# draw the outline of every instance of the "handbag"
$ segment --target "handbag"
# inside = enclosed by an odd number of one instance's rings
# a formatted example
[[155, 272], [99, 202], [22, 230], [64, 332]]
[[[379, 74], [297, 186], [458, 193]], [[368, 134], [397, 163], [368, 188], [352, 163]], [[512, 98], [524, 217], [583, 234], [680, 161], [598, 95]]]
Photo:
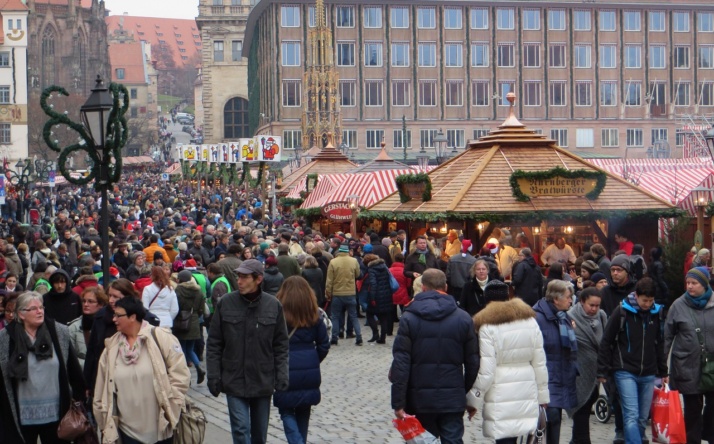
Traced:
[[528, 435], [525, 439], [521, 439], [521, 444], [546, 444], [546, 438], [545, 433], [547, 422], [546, 412], [545, 407], [539, 406], [539, 412], [538, 421], [535, 430]]
[[189, 310], [181, 310], [178, 314], [174, 320], [172, 329], [177, 332], [187, 332], [190, 328], [193, 311], [193, 309]]
[[82, 403], [79, 401], [72, 400], [70, 404], [70, 408], [61, 420], [58, 426], [57, 435], [60, 440], [73, 441], [86, 433], [92, 428], [88, 418], [87, 413]]
[[394, 293], [398, 291], [400, 287], [400, 285], [399, 283], [390, 271], [389, 270], [390, 284], [390, 285], [392, 293]]
[[705, 337], [694, 316], [691, 311], [688, 311], [693, 322], [701, 349], [700, 358], [700, 369], [701, 371], [699, 383], [699, 390], [702, 392], [707, 392], [714, 391], [714, 353], [708, 353], [706, 346]]

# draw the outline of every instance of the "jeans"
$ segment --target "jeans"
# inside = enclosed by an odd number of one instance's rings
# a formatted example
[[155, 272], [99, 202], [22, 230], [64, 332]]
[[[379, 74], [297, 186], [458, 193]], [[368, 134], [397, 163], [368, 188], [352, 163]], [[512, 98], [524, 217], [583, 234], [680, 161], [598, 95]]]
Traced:
[[640, 444], [645, 431], [653, 397], [654, 381], [654, 375], [644, 376], [637, 376], [625, 371], [616, 371], [614, 374], [615, 381], [618, 389], [624, 422], [624, 434], [626, 444]]
[[184, 355], [186, 359], [187, 363], [189, 362], [193, 363], [194, 367], [198, 369], [200, 365], [199, 359], [194, 350], [196, 340], [179, 340], [181, 346], [183, 350]]
[[589, 425], [592, 405], [595, 403], [599, 395], [598, 385], [596, 385], [593, 390], [590, 397], [582, 407], [574, 413], [572, 417], [573, 423], [571, 444], [591, 444]]
[[311, 410], [311, 406], [305, 406], [291, 409], [279, 409], [279, 413], [282, 419], [284, 431], [288, 444], [306, 444], [307, 440], [308, 428]]
[[347, 307], [349, 319], [351, 320], [355, 330], [356, 339], [359, 343], [362, 339], [361, 334], [361, 327], [357, 315], [356, 308], [357, 304], [355, 295], [351, 296], [333, 296], [331, 302], [331, 316], [333, 325], [332, 336], [332, 341], [337, 341], [339, 336], [339, 331], [343, 329], [341, 314], [343, 307]]
[[701, 444], [702, 438], [710, 443], [714, 441], [714, 392], [707, 392], [709, 393], [699, 394], [683, 395], [683, 400], [684, 418], [688, 444]]
[[267, 441], [267, 432], [269, 420], [271, 396], [250, 398], [242, 398], [227, 395], [227, 403], [233, 440], [233, 444], [265, 444]]
[[69, 444], [69, 441], [60, 440], [57, 436], [57, 428], [60, 422], [53, 422], [46, 424], [21, 426], [21, 432], [25, 442], [36, 444], [39, 436], [41, 444], [58, 444], [65, 443]]
[[[123, 444], [145, 444], [135, 439], [130, 437], [124, 433], [121, 429], [118, 429], [118, 430], [120, 437], [120, 442]], [[173, 437], [171, 437], [165, 440], [158, 441], [154, 444], [171, 444], [173, 441]]]
[[429, 413], [422, 414], [416, 413], [415, 415], [425, 429], [440, 440], [441, 444], [463, 444], [464, 424], [463, 420], [464, 412], [450, 413]]
[[554, 407], [547, 407], [546, 410], [546, 443], [560, 443], [560, 433], [562, 421], [562, 409]]

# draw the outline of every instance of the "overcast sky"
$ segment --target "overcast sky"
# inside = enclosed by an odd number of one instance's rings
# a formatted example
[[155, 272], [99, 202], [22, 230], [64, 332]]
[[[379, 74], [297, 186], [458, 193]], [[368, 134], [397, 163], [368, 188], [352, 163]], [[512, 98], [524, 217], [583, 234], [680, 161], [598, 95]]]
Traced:
[[131, 16], [154, 17], [170, 18], [193, 19], [198, 15], [198, 6], [199, 0], [105, 0], [106, 9], [110, 11], [110, 15], [120, 15], [126, 12]]

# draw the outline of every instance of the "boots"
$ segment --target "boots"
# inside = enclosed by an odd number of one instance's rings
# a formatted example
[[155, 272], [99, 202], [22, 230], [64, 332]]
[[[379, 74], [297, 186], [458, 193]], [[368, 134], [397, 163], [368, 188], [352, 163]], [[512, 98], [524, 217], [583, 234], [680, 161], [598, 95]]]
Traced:
[[202, 383], [205, 379], [206, 373], [200, 366], [196, 366], [197, 374], [197, 385]]

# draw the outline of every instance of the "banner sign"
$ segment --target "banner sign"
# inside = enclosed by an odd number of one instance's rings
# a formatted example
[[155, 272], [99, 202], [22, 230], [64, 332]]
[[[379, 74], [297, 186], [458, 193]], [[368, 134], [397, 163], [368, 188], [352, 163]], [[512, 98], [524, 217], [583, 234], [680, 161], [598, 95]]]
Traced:
[[581, 178], [570, 178], [555, 176], [555, 177], [544, 179], [533, 179], [521, 178], [517, 179], [518, 183], [522, 192], [529, 197], [535, 197], [554, 196], [559, 197], [566, 196], [583, 197], [594, 190], [597, 185], [597, 179]]
[[282, 137], [278, 136], [264, 135], [259, 135], [252, 138], [246, 138], [224, 143], [216, 144], [190, 145], [183, 145], [178, 148], [179, 159], [183, 160], [216, 163], [238, 164], [244, 162], [264, 161], [267, 162], [280, 162], [282, 153]]
[[333, 221], [342, 222], [351, 221], [352, 217], [352, 211], [350, 207], [348, 202], [341, 201], [339, 202], [335, 202], [325, 205], [321, 210], [321, 214], [325, 217]]

